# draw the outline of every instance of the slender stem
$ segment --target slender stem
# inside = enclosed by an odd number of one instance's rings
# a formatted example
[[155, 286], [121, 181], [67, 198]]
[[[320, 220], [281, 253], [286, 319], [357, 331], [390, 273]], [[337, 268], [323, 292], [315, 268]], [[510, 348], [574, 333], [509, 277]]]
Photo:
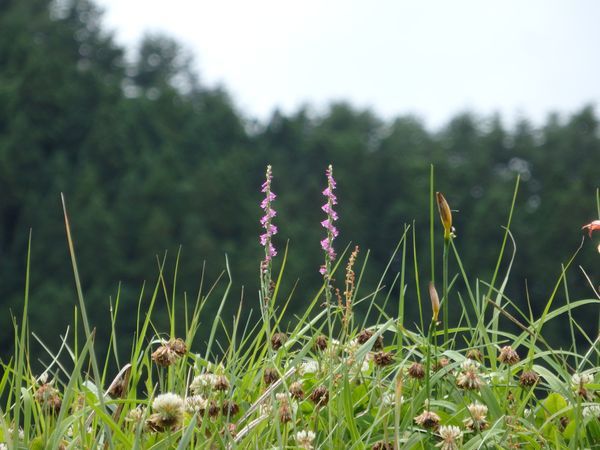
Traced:
[[449, 306], [448, 297], [448, 262], [449, 248], [451, 237], [445, 239], [444, 243], [443, 258], [443, 317], [444, 339], [444, 345], [448, 340], [448, 328], [449, 324], [448, 315]]

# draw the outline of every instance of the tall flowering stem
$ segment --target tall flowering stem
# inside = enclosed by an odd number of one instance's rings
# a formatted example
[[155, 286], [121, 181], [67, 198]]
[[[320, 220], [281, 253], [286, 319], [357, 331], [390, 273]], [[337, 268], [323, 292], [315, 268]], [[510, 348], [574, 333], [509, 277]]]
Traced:
[[444, 196], [441, 192], [436, 192], [436, 200], [440, 217], [444, 230], [444, 243], [442, 275], [443, 275], [443, 316], [444, 342], [447, 342], [448, 338], [448, 328], [449, 324], [448, 313], [449, 308], [448, 293], [448, 262], [449, 248], [452, 240], [455, 236], [452, 224], [452, 217], [451, 210]]
[[273, 223], [273, 219], [276, 215], [276, 211], [272, 207], [272, 203], [276, 198], [276, 194], [271, 190], [272, 176], [272, 169], [270, 164], [266, 169], [265, 181], [262, 185], [261, 190], [265, 195], [264, 199], [261, 201], [260, 206], [264, 214], [260, 221], [260, 223], [264, 231], [260, 236], [260, 244], [265, 248], [265, 256], [260, 266], [261, 280], [261, 286], [263, 301], [266, 305], [269, 302], [272, 288], [272, 277], [271, 273], [272, 265], [272, 259], [278, 254], [272, 242], [272, 237], [278, 232], [277, 228]]
[[330, 285], [332, 264], [336, 258], [336, 253], [333, 246], [333, 242], [339, 233], [334, 223], [338, 220], [338, 215], [333, 208], [337, 203], [337, 198], [333, 191], [336, 189], [336, 182], [333, 176], [333, 170], [332, 165], [329, 165], [326, 171], [327, 186], [322, 193], [326, 197], [326, 202], [321, 209], [326, 213], [326, 218], [321, 222], [321, 226], [326, 229], [326, 236], [321, 242], [321, 246], [325, 254], [325, 259], [324, 263], [319, 270], [324, 277], [327, 284], [327, 290], [326, 295], [328, 301], [330, 294]]

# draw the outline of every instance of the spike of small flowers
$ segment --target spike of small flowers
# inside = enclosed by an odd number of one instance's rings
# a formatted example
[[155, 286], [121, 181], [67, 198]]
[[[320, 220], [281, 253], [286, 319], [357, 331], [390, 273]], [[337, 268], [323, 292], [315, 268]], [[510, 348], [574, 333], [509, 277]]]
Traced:
[[260, 223], [265, 232], [260, 237], [260, 243], [265, 249], [265, 258], [261, 264], [261, 270], [263, 273], [267, 271], [269, 267], [273, 257], [277, 255], [277, 252], [272, 242], [272, 238], [278, 231], [277, 227], [272, 223], [272, 219], [276, 216], [276, 211], [272, 208], [271, 204], [276, 198], [276, 194], [271, 190], [272, 174], [272, 170], [271, 165], [268, 165], [266, 170], [265, 181], [261, 187], [261, 192], [265, 193], [265, 197], [261, 202], [260, 207], [264, 212], [264, 216], [260, 219]]
[[327, 215], [326, 219], [321, 222], [321, 226], [326, 229], [327, 235], [320, 243], [326, 255], [326, 263], [321, 266], [319, 271], [322, 275], [327, 276], [329, 271], [330, 264], [335, 261], [336, 255], [333, 245], [333, 240], [338, 236], [339, 232], [337, 228], [335, 227], [334, 222], [338, 220], [338, 216], [336, 211], [334, 211], [333, 206], [337, 204], [337, 198], [333, 191], [336, 189], [336, 182], [333, 176], [333, 169], [331, 164], [326, 171], [327, 182], [327, 186], [322, 193], [326, 198], [326, 202], [321, 208]]

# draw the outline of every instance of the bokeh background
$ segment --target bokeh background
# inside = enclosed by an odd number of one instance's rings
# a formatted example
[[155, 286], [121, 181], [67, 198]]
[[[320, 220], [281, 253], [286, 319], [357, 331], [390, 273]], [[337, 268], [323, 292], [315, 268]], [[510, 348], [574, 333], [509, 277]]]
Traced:
[[[487, 281], [493, 271], [517, 176], [521, 179], [512, 229], [518, 247], [507, 292], [525, 311], [527, 295], [536, 314], [545, 305], [564, 264], [581, 243], [581, 226], [598, 217], [595, 194], [600, 182], [600, 132], [595, 104], [600, 98], [600, 68], [597, 56], [599, 4], [590, 1], [516, 2], [420, 2], [420, 6], [350, 2], [209, 2], [4, 0], [0, 2], [0, 347], [3, 358], [10, 354], [13, 338], [11, 313], [19, 315], [22, 308], [28, 235], [32, 229], [31, 329], [53, 349], [72, 318], [76, 299], [60, 204], [61, 191], [67, 198], [86, 301], [102, 348], [109, 337], [109, 308], [119, 294], [119, 335], [132, 335], [140, 292], [146, 303], [158, 277], [157, 262], [165, 256], [166, 288], [171, 289], [176, 256], [181, 247], [178, 271], [178, 304], [182, 306], [185, 294], [194, 299], [204, 270], [205, 287], [217, 279], [229, 257], [234, 286], [224, 317], [231, 318], [242, 300], [244, 315], [255, 314], [258, 294], [260, 190], [266, 164], [273, 164], [280, 256], [289, 239], [289, 252], [282, 292], [287, 295], [296, 287], [289, 307], [290, 321], [318, 290], [324, 170], [331, 161], [338, 179], [340, 250], [349, 244], [371, 252], [364, 280], [365, 293], [376, 285], [407, 223], [415, 227], [423, 289], [428, 281], [429, 165], [435, 165], [436, 188], [444, 192], [455, 212], [456, 242], [467, 270]], [[569, 276], [571, 298], [594, 296], [580, 266], [597, 286], [600, 279], [597, 240], [585, 241]], [[578, 317], [587, 333], [597, 334], [598, 310], [581, 310]], [[414, 287], [409, 272], [407, 315], [416, 318]], [[559, 324], [549, 324], [550, 336], [559, 341], [567, 332]], [[210, 316], [224, 287], [221, 282], [204, 312]], [[390, 283], [401, 264], [397, 257], [391, 264]], [[561, 288], [555, 304], [564, 303], [566, 294]]]

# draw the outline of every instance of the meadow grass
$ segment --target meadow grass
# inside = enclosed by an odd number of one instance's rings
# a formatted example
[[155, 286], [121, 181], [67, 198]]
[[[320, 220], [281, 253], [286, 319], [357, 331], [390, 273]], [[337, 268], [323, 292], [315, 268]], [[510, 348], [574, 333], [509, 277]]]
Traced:
[[[61, 335], [57, 352], [44, 345], [50, 359], [42, 373], [34, 373], [30, 349], [29, 310], [29, 253], [25, 273], [23, 317], [14, 320], [14, 351], [10, 360], [3, 361], [0, 382], [0, 449], [67, 449], [297, 449], [559, 449], [600, 448], [600, 389], [598, 329], [592, 337], [574, 320], [572, 312], [584, 306], [600, 304], [600, 298], [590, 281], [590, 298], [570, 299], [565, 278], [579, 249], [567, 258], [539, 318], [521, 308], [505, 294], [516, 249], [510, 230], [518, 184], [508, 214], [493, 274], [487, 281], [467, 272], [462, 263], [451, 223], [451, 211], [439, 200], [442, 228], [435, 210], [436, 198], [432, 168], [430, 215], [430, 273], [423, 274], [416, 244], [418, 230], [411, 224], [405, 225], [388, 264], [375, 289], [365, 293], [361, 283], [368, 266], [368, 253], [351, 246], [337, 258], [325, 257], [324, 281], [293, 322], [285, 318], [292, 295], [282, 299], [280, 287], [285, 276], [287, 249], [279, 258], [274, 272], [273, 253], [267, 247], [266, 260], [260, 265], [261, 288], [253, 306], [241, 301], [232, 324], [222, 316], [226, 302], [232, 302], [232, 278], [227, 260], [222, 276], [208, 287], [203, 275], [199, 292], [193, 299], [177, 291], [177, 262], [172, 279], [167, 279], [164, 259], [160, 260], [157, 280], [150, 290], [144, 287], [139, 295], [135, 336], [119, 336], [119, 294], [110, 308], [111, 339], [102, 361], [94, 347], [95, 329], [87, 314], [66, 207], [63, 199], [66, 230], [78, 300], [73, 328]], [[546, 323], [559, 319], [572, 340], [568, 348], [551, 348], [543, 334]], [[165, 299], [169, 318], [169, 330], [155, 329], [155, 306]], [[439, 295], [434, 269], [440, 253], [443, 260]], [[260, 309], [260, 320], [243, 319], [244, 308]], [[119, 342], [129, 340], [131, 350], [125, 359], [118, 351]], [[419, 310], [417, 324], [404, 320], [408, 310]], [[200, 345], [195, 338], [200, 327], [210, 332]], [[333, 242], [334, 232], [330, 221], [324, 249]], [[445, 235], [442, 249], [435, 248], [436, 233]], [[460, 311], [452, 324], [448, 311]], [[558, 305], [559, 292], [565, 295], [566, 303]], [[175, 313], [183, 302], [183, 319]], [[600, 194], [595, 193], [600, 217]], [[415, 294], [407, 295], [411, 285]]]

